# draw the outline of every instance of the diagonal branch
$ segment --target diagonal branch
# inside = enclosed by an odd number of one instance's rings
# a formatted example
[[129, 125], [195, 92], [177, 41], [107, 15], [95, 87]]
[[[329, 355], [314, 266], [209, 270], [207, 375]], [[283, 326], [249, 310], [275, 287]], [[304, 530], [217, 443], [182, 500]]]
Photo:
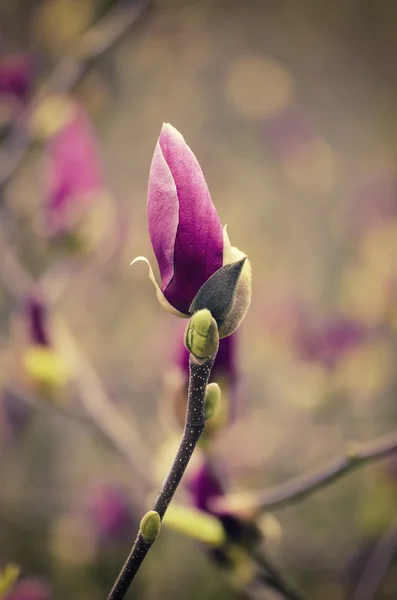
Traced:
[[[177, 489], [196, 446], [205, 427], [205, 416], [204, 407], [206, 386], [216, 357], [212, 357], [198, 363], [191, 355], [189, 365], [189, 382], [187, 411], [184, 432], [176, 456], [159, 494], [153, 506], [153, 510], [157, 513], [162, 520], [171, 501]], [[143, 533], [139, 531], [131, 552], [117, 579], [107, 600], [123, 600], [133, 580], [151, 547], [155, 539], [149, 542], [144, 538]]]
[[105, 16], [87, 30], [71, 50], [69, 55], [64, 57], [54, 69], [32, 100], [29, 106], [13, 124], [9, 135], [0, 151], [0, 188], [3, 189], [18, 170], [30, 148], [31, 141], [26, 124], [31, 109], [39, 102], [52, 93], [67, 92], [72, 90], [95, 64], [102, 55], [111, 49], [151, 6], [153, 0], [142, 0], [129, 6], [119, 4], [109, 10]]
[[304, 600], [304, 598], [299, 591], [294, 588], [285, 578], [274, 564], [262, 553], [257, 549], [250, 552], [251, 556], [262, 570], [259, 576], [259, 580], [269, 587], [277, 591], [287, 600]]
[[[81, 400], [87, 413], [100, 431], [110, 440], [115, 448], [123, 455], [139, 478], [141, 483], [141, 488], [147, 491], [151, 486], [150, 472], [144, 467], [151, 453], [150, 449], [143, 439], [131, 418], [127, 420], [109, 398], [100, 378], [71, 332], [67, 324], [60, 315], [55, 315], [54, 326], [55, 345], [73, 368], [74, 379]], [[7, 289], [18, 301], [34, 289], [36, 280], [27, 271], [9, 246], [4, 232], [0, 227], [0, 252], [2, 257], [3, 265], [0, 271], [0, 278]]]
[[388, 531], [381, 537], [365, 565], [360, 579], [352, 596], [352, 600], [373, 600], [379, 590], [393, 559], [397, 553], [397, 520], [395, 520]]
[[55, 347], [71, 366], [74, 379], [79, 391], [79, 395], [86, 411], [98, 428], [112, 443], [121, 454], [129, 463], [139, 477], [140, 483], [140, 488], [145, 487], [147, 492], [151, 487], [151, 478], [146, 465], [148, 457], [151, 453], [150, 449], [141, 437], [132, 420], [127, 420], [122, 413], [109, 398], [106, 392], [101, 380], [65, 322], [59, 317], [55, 317], [53, 330], [55, 341]]
[[367, 444], [353, 444], [345, 455], [333, 461], [314, 473], [297, 477], [288, 482], [269, 489], [258, 491], [231, 494], [213, 500], [213, 508], [215, 512], [221, 513], [228, 510], [238, 514], [250, 509], [260, 513], [281, 508], [286, 505], [299, 501], [336, 481], [345, 475], [360, 467], [384, 458], [397, 452], [397, 433], [393, 432]]

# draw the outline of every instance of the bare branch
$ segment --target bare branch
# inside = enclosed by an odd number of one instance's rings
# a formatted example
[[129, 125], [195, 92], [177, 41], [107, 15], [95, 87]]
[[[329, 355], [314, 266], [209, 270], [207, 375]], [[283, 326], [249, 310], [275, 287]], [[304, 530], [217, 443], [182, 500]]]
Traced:
[[[87, 413], [99, 429], [112, 443], [130, 464], [140, 481], [140, 489], [147, 492], [151, 485], [150, 473], [145, 466], [151, 454], [149, 446], [145, 443], [131, 418], [127, 420], [108, 396], [101, 380], [62, 317], [58, 313], [54, 319], [54, 326], [55, 346], [71, 365], [75, 383], [81, 400]], [[35, 280], [26, 270], [8, 245], [6, 236], [0, 227], [0, 252], [2, 253], [3, 267], [0, 271], [0, 278], [7, 289], [18, 301], [35, 288]]]
[[232, 511], [236, 514], [243, 513], [248, 510], [253, 510], [259, 513], [281, 508], [286, 505], [299, 501], [336, 481], [343, 476], [358, 468], [386, 457], [397, 452], [397, 432], [381, 437], [373, 442], [366, 444], [352, 444], [345, 455], [333, 461], [314, 473], [297, 477], [288, 482], [271, 488], [258, 491], [231, 494], [213, 501], [213, 511], [221, 513], [226, 510]]
[[114, 6], [103, 18], [84, 33], [79, 41], [71, 50], [69, 56], [65, 56], [58, 64], [38, 91], [27, 108], [13, 124], [9, 135], [0, 149], [0, 189], [4, 188], [20, 167], [31, 145], [31, 140], [25, 123], [32, 108], [50, 94], [71, 91], [104, 53], [111, 49], [142, 15], [146, 13], [153, 1], [149, 0], [143, 0], [137, 4], [126, 6]]
[[380, 538], [368, 560], [364, 567], [361, 577], [352, 596], [352, 600], [373, 600], [379, 590], [393, 559], [397, 552], [397, 520], [395, 520], [388, 531]]

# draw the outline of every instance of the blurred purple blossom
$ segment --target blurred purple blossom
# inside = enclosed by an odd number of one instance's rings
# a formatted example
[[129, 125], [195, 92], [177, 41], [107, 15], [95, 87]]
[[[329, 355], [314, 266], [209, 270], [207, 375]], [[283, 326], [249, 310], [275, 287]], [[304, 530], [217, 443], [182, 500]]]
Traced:
[[134, 526], [134, 522], [131, 509], [131, 504], [127, 494], [122, 488], [114, 485], [106, 484], [102, 484], [94, 487], [91, 491], [87, 500], [87, 514], [99, 537], [104, 542], [126, 538], [130, 539]]
[[205, 458], [192, 473], [188, 479], [187, 483], [187, 487], [190, 494], [192, 503], [194, 507], [200, 510], [211, 513], [210, 501], [215, 498], [224, 495], [226, 492], [224, 482], [224, 473], [220, 473], [218, 465], [216, 467], [210, 463], [209, 459]]
[[50, 586], [45, 579], [31, 576], [33, 577], [28, 577], [17, 582], [9, 594], [6, 595], [5, 600], [50, 600], [51, 596]]
[[[221, 496], [225, 495], [227, 490], [227, 478], [225, 472], [219, 463], [215, 465], [208, 457], [204, 457], [202, 461], [190, 475], [187, 482], [187, 488], [190, 494], [192, 505], [197, 509], [211, 514], [219, 519], [227, 535], [228, 539], [239, 543], [244, 540], [245, 543], [256, 542], [261, 539], [261, 535], [255, 523], [249, 519], [241, 519], [235, 516], [230, 511], [218, 512], [214, 512], [212, 508], [212, 502]], [[212, 557], [223, 564], [230, 564], [230, 560], [224, 552], [224, 548], [211, 549]]]
[[317, 326], [309, 327], [300, 331], [297, 343], [300, 356], [305, 360], [321, 363], [327, 368], [331, 369], [335, 367], [338, 361], [342, 358], [344, 354], [366, 342], [371, 333], [364, 326], [345, 317], [338, 317]]
[[22, 103], [26, 103], [32, 86], [34, 74], [34, 66], [31, 57], [25, 54], [10, 54], [0, 58], [0, 95], [6, 94], [15, 98]]
[[161, 275], [161, 290], [168, 302], [181, 313], [187, 315], [192, 301], [200, 288], [223, 263], [223, 234], [221, 222], [212, 201], [203, 173], [197, 160], [180, 133], [169, 124], [164, 123], [155, 150], [150, 171], [148, 191], [147, 212], [150, 237]]
[[52, 233], [63, 232], [69, 228], [70, 213], [82, 212], [98, 194], [104, 191], [105, 186], [102, 167], [93, 130], [86, 114], [82, 108], [76, 106], [73, 118], [69, 121], [49, 140], [46, 150], [46, 158], [47, 164], [45, 186], [45, 206], [47, 221], [47, 225]]

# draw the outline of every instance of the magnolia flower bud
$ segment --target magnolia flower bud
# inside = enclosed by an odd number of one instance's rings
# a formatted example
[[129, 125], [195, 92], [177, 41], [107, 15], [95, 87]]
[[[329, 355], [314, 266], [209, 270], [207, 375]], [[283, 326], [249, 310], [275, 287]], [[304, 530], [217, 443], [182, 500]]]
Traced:
[[141, 521], [140, 526], [140, 531], [145, 541], [150, 544], [154, 542], [156, 538], [159, 533], [161, 526], [161, 522], [160, 515], [155, 511], [151, 510], [145, 514]]
[[200, 309], [209, 309], [218, 326], [219, 338], [227, 337], [237, 329], [247, 312], [251, 299], [251, 269], [246, 255], [231, 245], [225, 226], [222, 233], [222, 225], [213, 203], [199, 163], [180, 133], [169, 124], [164, 124], [154, 154], [150, 171], [147, 204], [147, 212], [150, 238], [158, 263], [161, 279], [161, 286], [157, 283], [151, 265], [145, 257], [137, 257], [131, 264], [141, 260], [149, 265], [149, 276], [156, 289], [156, 293], [160, 303], [168, 312], [186, 319]]
[[189, 321], [185, 335], [185, 344], [190, 353], [198, 359], [205, 359], [215, 355], [219, 346], [219, 339], [217, 323], [209, 310], [205, 309], [195, 312]]
[[221, 397], [221, 391], [219, 385], [216, 383], [211, 383], [207, 385], [205, 396], [205, 419], [208, 420], [217, 412], [219, 405]]

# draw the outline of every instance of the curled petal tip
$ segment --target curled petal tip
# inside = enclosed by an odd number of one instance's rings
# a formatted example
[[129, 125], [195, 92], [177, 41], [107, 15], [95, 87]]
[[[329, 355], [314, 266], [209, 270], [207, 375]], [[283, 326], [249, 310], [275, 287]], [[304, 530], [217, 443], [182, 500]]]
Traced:
[[137, 256], [130, 264], [130, 266], [138, 262], [144, 262], [148, 265], [149, 271], [149, 278], [153, 284], [156, 290], [156, 295], [159, 302], [162, 307], [170, 313], [181, 318], [187, 318], [191, 315], [186, 315], [182, 313], [172, 306], [167, 300], [163, 294], [155, 278], [154, 273], [149, 260], [143, 256]]
[[149, 264], [149, 268], [151, 268], [148, 259], [145, 258], [147, 257], [141, 256], [137, 256], [131, 261], [130, 266], [131, 266], [137, 262], [141, 261], [146, 262]]

